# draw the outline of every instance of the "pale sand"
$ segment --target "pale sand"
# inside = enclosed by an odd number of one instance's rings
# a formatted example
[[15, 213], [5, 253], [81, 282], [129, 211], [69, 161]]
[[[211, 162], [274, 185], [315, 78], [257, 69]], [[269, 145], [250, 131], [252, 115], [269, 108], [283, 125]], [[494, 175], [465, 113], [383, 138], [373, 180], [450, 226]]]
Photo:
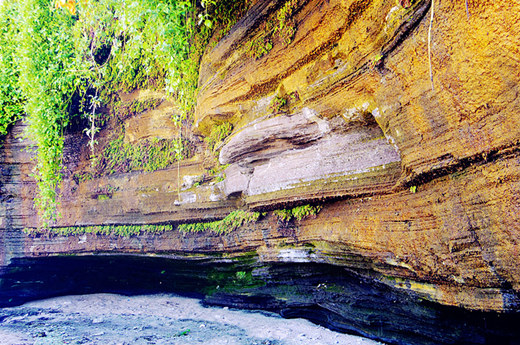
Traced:
[[91, 295], [67, 296], [32, 302], [18, 307], [0, 309], [0, 345], [51, 344], [98, 344], [102, 345], [123, 344], [170, 344], [243, 345], [326, 345], [331, 344], [354, 345], [373, 345], [381, 343], [360, 337], [335, 332], [302, 319], [284, 319], [273, 313], [232, 310], [225, 308], [207, 308], [200, 305], [199, 300], [168, 294], [136, 296], [130, 297], [112, 294], [95, 294]]

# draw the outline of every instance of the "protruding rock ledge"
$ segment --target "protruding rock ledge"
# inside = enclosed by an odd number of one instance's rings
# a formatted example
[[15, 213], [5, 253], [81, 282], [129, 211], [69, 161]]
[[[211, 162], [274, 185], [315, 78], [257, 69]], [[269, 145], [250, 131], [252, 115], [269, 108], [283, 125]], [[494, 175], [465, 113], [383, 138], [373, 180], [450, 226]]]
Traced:
[[400, 175], [400, 160], [399, 153], [387, 140], [376, 122], [366, 123], [346, 122], [341, 118], [323, 119], [310, 109], [304, 108], [301, 112], [291, 115], [281, 115], [258, 122], [241, 130], [233, 136], [221, 150], [220, 159], [223, 164], [232, 163], [226, 172], [226, 178], [224, 182], [224, 192], [228, 195], [235, 193], [241, 193], [251, 208], [263, 205], [274, 205], [281, 202], [315, 200], [333, 197], [346, 197], [387, 192], [394, 186]]

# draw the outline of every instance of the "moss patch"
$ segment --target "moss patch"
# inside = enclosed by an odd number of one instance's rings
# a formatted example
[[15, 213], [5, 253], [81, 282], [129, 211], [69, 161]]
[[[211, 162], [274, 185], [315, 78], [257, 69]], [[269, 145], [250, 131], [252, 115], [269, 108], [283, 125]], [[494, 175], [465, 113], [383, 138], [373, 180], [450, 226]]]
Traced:
[[248, 212], [240, 210], [237, 210], [232, 212], [222, 220], [215, 221], [211, 222], [195, 223], [183, 224], [179, 225], [178, 229], [182, 232], [193, 232], [210, 231], [214, 232], [218, 234], [225, 234], [237, 229], [242, 226], [246, 224], [252, 223], [257, 221], [261, 215], [259, 212]]
[[59, 236], [68, 236], [90, 234], [99, 235], [128, 237], [145, 233], [149, 233], [158, 234], [167, 231], [171, 231], [175, 228], [171, 225], [101, 225], [97, 226], [88, 226], [66, 227], [55, 227], [46, 229], [42, 228], [26, 228], [22, 231], [29, 235], [45, 234]]
[[120, 136], [108, 143], [105, 147], [94, 168], [94, 176], [96, 177], [138, 170], [142, 170], [148, 172], [166, 168], [181, 159], [190, 156], [189, 144], [186, 140], [178, 139], [173, 140], [152, 138], [151, 140], [145, 140], [136, 144], [124, 143], [124, 133]]

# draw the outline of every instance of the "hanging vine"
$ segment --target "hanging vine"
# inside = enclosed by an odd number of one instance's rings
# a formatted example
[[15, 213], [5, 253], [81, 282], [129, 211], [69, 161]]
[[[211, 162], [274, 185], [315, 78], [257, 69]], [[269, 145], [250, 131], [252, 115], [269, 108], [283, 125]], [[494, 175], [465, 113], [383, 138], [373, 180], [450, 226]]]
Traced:
[[[62, 176], [63, 131], [72, 116], [83, 116], [91, 123], [85, 131], [89, 139], [88, 144], [93, 155], [96, 143], [95, 136], [103, 120], [98, 110], [101, 105], [110, 103], [118, 92], [128, 92], [137, 88], [152, 88], [164, 90], [177, 100], [181, 110], [177, 123], [187, 118], [194, 105], [198, 78], [198, 67], [201, 51], [211, 31], [212, 22], [211, 15], [217, 6], [215, 1], [203, 1], [198, 4], [190, 0], [138, 0], [130, 2], [115, 0], [22, 0], [0, 2], [1, 35], [0, 40], [0, 129], [0, 135], [5, 134], [7, 127], [25, 113], [28, 126], [26, 135], [35, 143], [36, 167], [33, 174], [38, 183], [38, 196], [35, 203], [44, 226], [56, 219], [58, 194]], [[79, 114], [72, 113], [72, 99], [78, 96], [83, 99]], [[195, 40], [195, 36], [202, 33], [206, 36]], [[196, 18], [203, 18], [198, 27]], [[202, 17], [197, 17], [197, 11], [202, 12]]]

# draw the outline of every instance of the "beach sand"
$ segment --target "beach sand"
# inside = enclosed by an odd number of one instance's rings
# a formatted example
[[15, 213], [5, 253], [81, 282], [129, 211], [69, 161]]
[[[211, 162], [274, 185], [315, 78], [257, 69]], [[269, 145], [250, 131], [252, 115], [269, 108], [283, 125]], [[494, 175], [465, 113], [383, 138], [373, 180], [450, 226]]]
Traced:
[[227, 308], [204, 307], [195, 299], [169, 294], [127, 296], [112, 294], [94, 294], [88, 295], [66, 296], [31, 302], [17, 307], [0, 309], [0, 345], [51, 344], [98, 344], [102, 345], [129, 344], [167, 344], [246, 345], [326, 345], [331, 344], [354, 345], [369, 345], [382, 344], [362, 337], [337, 333], [303, 319], [284, 319], [274, 313], [258, 311], [231, 310]]

